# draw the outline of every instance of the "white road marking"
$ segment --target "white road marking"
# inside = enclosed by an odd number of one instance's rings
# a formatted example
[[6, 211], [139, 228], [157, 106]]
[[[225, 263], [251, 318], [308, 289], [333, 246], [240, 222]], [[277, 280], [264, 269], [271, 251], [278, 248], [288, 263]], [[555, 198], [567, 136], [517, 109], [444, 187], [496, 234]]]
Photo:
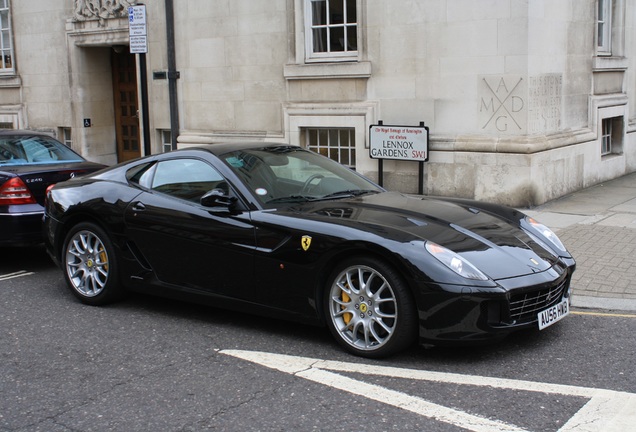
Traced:
[[17, 272], [1, 275], [0, 276], [0, 281], [7, 280], [19, 277], [27, 276], [35, 274], [32, 272], [27, 272], [23, 270], [22, 270]]
[[455, 409], [444, 407], [407, 394], [352, 379], [333, 372], [344, 372], [464, 385], [483, 386], [500, 389], [508, 389], [589, 398], [588, 402], [558, 431], [563, 432], [591, 432], [595, 431], [616, 432], [630, 430], [636, 422], [636, 394], [609, 390], [547, 383], [446, 373], [342, 362], [261, 352], [237, 350], [220, 350], [221, 353], [242, 359], [374, 400], [418, 414], [473, 431], [520, 431], [524, 429], [506, 423], [477, 416]]

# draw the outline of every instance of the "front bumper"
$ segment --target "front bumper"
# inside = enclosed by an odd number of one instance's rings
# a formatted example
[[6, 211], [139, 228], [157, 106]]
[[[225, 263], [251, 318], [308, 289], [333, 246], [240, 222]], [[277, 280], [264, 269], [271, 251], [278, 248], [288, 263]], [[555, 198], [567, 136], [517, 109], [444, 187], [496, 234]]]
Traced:
[[515, 331], [530, 328], [538, 328], [537, 317], [538, 313], [547, 309], [570, 297], [570, 284], [575, 265], [574, 259], [567, 259], [557, 264], [548, 272], [500, 281], [498, 281], [499, 287], [492, 289], [479, 289], [467, 286], [436, 286], [421, 290], [418, 300], [419, 312], [419, 335], [421, 344], [445, 345], [483, 342], [500, 339]]

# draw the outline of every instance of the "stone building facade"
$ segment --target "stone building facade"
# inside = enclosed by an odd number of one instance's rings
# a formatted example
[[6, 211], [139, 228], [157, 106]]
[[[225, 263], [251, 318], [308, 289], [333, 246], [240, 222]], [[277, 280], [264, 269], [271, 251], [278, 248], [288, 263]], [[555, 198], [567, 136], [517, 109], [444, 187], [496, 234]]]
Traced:
[[134, 0], [0, 0], [2, 24], [0, 83], [0, 126], [49, 131], [91, 160], [111, 164], [145, 154], [205, 143], [249, 140], [287, 142], [322, 152], [377, 180], [380, 163], [369, 156], [369, 128], [375, 124], [417, 126], [423, 121], [429, 129], [429, 159], [424, 164], [423, 185], [419, 185], [419, 164], [409, 161], [383, 161], [383, 183], [388, 189], [442, 195], [474, 198], [517, 206], [539, 204], [587, 186], [636, 170], [636, 0], [247, 0], [157, 0], [145, 1], [147, 54], [131, 54], [128, 9]]

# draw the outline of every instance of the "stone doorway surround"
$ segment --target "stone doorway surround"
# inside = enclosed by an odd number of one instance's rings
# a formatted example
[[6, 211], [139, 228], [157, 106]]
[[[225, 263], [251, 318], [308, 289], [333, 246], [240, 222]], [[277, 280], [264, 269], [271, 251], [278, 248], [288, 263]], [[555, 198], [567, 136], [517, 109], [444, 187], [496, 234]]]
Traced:
[[72, 119], [72, 126], [75, 131], [73, 147], [90, 160], [107, 164], [115, 164], [117, 160], [115, 117], [114, 107], [110, 50], [129, 45], [128, 7], [134, 4], [134, 0], [74, 0], [72, 15], [66, 23]]

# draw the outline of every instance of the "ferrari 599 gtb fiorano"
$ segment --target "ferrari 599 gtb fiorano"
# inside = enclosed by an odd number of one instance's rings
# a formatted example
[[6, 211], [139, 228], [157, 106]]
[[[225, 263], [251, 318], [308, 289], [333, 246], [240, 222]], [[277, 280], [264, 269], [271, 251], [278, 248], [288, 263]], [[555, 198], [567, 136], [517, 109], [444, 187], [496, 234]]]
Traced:
[[45, 218], [45, 235], [48, 252], [61, 267], [71, 291], [85, 304], [100, 305], [119, 299], [127, 290], [207, 303], [214, 306], [314, 324], [325, 324], [344, 349], [361, 356], [380, 357], [394, 353], [417, 341], [428, 344], [469, 343], [498, 339], [518, 329], [549, 327], [569, 313], [570, 283], [576, 262], [551, 230], [515, 209], [468, 200], [413, 196], [387, 191], [357, 173], [329, 159], [296, 146], [258, 143], [231, 144], [203, 146], [150, 156], [55, 185], [48, 194]]

